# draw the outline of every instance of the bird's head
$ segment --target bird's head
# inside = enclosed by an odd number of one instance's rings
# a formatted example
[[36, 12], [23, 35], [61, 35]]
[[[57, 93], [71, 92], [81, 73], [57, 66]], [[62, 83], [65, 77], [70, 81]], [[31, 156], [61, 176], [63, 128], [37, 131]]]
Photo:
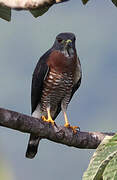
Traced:
[[65, 55], [66, 57], [70, 57], [70, 58], [74, 56], [75, 48], [75, 41], [76, 39], [74, 34], [72, 33], [59, 33], [61, 34], [57, 35], [53, 46], [53, 49], [55, 49], [59, 51]]

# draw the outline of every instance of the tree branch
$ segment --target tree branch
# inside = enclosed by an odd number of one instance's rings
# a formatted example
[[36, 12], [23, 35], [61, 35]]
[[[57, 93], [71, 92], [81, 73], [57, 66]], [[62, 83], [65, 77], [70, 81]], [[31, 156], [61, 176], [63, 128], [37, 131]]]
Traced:
[[43, 15], [43, 14], [47, 12], [52, 5], [60, 3], [70, 1], [68, 0], [0, 0], [0, 18], [4, 19], [8, 21], [12, 20], [11, 19], [11, 9], [20, 10], [29, 10], [30, 13], [36, 18]]
[[41, 6], [50, 6], [54, 4], [59, 3], [66, 1], [68, 0], [0, 0], [0, 5], [15, 9], [33, 9], [37, 8]]
[[30, 116], [25, 115], [20, 113], [0, 108], [0, 126], [2, 126], [16, 130], [17, 130], [24, 133], [32, 133], [40, 136], [42, 139], [45, 138], [52, 141], [70, 146], [72, 146], [78, 148], [92, 149], [96, 149], [106, 135], [113, 136], [114, 134], [115, 133], [110, 133], [92, 132], [83, 132], [77, 131], [76, 135], [75, 133], [74, 135], [73, 132], [71, 128], [67, 128], [63, 126], [57, 126], [56, 123], [53, 127], [50, 123], [45, 122], [41, 119], [34, 118]]

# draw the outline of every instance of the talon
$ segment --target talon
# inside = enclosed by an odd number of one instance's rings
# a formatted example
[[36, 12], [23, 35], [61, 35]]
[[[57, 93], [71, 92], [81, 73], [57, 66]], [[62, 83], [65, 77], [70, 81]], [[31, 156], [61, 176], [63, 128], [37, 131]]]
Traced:
[[48, 120], [44, 117], [46, 116], [41, 116], [41, 117], [43, 121], [47, 121]]
[[69, 128], [70, 126], [70, 124], [69, 123], [65, 123], [64, 126], [65, 127]]
[[43, 116], [41, 117], [43, 121], [50, 123], [54, 126], [55, 123], [54, 120], [53, 120], [50, 118], [46, 119], [45, 116]]
[[51, 116], [50, 112], [50, 108], [47, 108], [47, 113], [48, 117], [47, 120], [45, 116], [41, 116], [42, 120], [52, 124], [54, 127], [55, 123]]
[[74, 134], [78, 133], [77, 132], [77, 129], [81, 130], [80, 129], [78, 126], [70, 126], [69, 122], [68, 124], [67, 122], [64, 126], [68, 128], [71, 128], [72, 129]]
[[75, 134], [77, 133], [77, 129], [79, 129], [79, 127], [77, 126], [70, 126], [70, 127], [73, 131], [74, 135]]

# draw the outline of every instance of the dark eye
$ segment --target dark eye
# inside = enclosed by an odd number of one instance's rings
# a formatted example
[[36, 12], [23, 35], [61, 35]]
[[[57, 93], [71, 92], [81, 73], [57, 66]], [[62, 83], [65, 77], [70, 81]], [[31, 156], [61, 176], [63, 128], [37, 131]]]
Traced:
[[63, 39], [59, 38], [57, 39], [60, 44], [62, 41], [62, 40]]

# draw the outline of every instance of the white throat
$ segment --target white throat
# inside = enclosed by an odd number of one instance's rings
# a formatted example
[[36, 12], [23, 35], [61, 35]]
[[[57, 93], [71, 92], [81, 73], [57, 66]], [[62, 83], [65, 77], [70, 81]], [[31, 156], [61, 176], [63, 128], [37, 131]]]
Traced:
[[66, 49], [66, 48], [61, 52], [63, 53], [65, 57], [70, 58], [72, 58], [74, 56], [74, 52], [73, 48], [70, 48]]

